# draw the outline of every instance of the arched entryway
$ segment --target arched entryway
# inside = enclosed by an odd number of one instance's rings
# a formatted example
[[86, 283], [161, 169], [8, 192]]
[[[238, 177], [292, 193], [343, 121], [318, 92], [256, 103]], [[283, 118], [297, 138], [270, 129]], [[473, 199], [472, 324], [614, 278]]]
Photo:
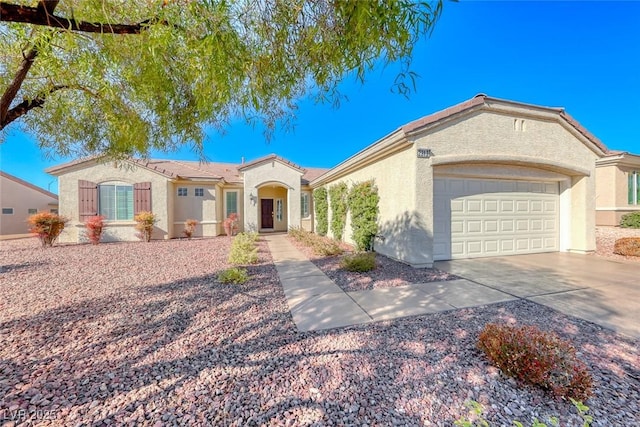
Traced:
[[258, 201], [257, 205], [258, 213], [258, 226], [260, 232], [279, 231], [288, 231], [288, 188], [279, 183], [272, 182], [261, 185], [258, 189]]

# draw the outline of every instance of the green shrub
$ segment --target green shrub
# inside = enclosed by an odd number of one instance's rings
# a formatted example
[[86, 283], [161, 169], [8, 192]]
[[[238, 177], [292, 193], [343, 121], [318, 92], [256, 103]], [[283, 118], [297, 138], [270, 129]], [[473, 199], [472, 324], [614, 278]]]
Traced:
[[328, 227], [328, 198], [327, 191], [325, 187], [321, 187], [313, 191], [314, 207], [315, 212], [316, 228], [315, 230], [318, 235], [323, 236], [327, 235]]
[[370, 271], [376, 268], [375, 253], [371, 252], [362, 252], [351, 255], [348, 255], [342, 258], [340, 262], [340, 267], [348, 271], [357, 272], [365, 272]]
[[540, 387], [559, 397], [565, 397], [584, 400], [591, 395], [592, 379], [584, 363], [577, 359], [574, 348], [566, 341], [562, 340], [555, 334], [543, 332], [533, 326], [524, 326], [520, 327], [492, 324], [487, 324], [479, 336], [478, 348], [484, 351], [493, 364], [500, 368], [502, 372], [523, 381]]
[[[481, 404], [473, 400], [468, 400], [464, 402], [472, 416], [469, 418], [462, 417], [454, 422], [454, 425], [460, 427], [473, 427], [477, 426], [484, 427], [489, 427], [489, 423], [484, 417], [484, 409]], [[587, 413], [589, 411], [589, 407], [585, 405], [580, 401], [570, 399], [583, 421], [582, 427], [590, 427], [593, 421], [593, 417]], [[545, 423], [541, 422], [535, 417], [530, 427], [548, 427]], [[560, 424], [559, 418], [554, 416], [549, 418], [549, 422], [551, 426], [559, 426]], [[524, 424], [514, 419], [512, 422], [515, 427], [524, 427]]]
[[347, 216], [348, 209], [347, 200], [348, 188], [346, 183], [339, 183], [329, 187], [329, 196], [331, 208], [331, 221], [330, 225], [332, 234], [335, 239], [342, 240]]
[[616, 240], [614, 246], [613, 253], [626, 256], [640, 256], [640, 237], [628, 237], [626, 238], [621, 238]]
[[217, 279], [220, 283], [229, 284], [231, 283], [236, 284], [242, 284], [246, 283], [249, 279], [248, 273], [246, 269], [240, 268], [235, 267], [224, 270], [218, 274]]
[[373, 249], [373, 242], [378, 230], [377, 220], [379, 209], [379, 197], [377, 188], [372, 180], [354, 184], [349, 193], [348, 201], [351, 217], [352, 237], [355, 243], [356, 247], [359, 251], [369, 251]]
[[258, 250], [256, 243], [258, 237], [256, 233], [239, 233], [234, 237], [231, 245], [229, 257], [228, 259], [229, 263], [237, 265], [243, 265], [254, 264], [258, 262]]
[[640, 212], [631, 212], [633, 213], [626, 214], [622, 216], [620, 224], [620, 227], [625, 228], [631, 228], [640, 229]]
[[142, 211], [134, 216], [134, 221], [137, 223], [134, 229], [138, 230], [138, 237], [142, 240], [149, 242], [151, 238], [153, 230], [155, 224], [158, 220], [155, 214], [151, 212], [146, 211]]
[[45, 212], [39, 212], [28, 217], [27, 221], [30, 227], [29, 232], [37, 235], [40, 240], [43, 247], [51, 247], [55, 242], [64, 229], [66, 224], [69, 220], [66, 218], [53, 213]]

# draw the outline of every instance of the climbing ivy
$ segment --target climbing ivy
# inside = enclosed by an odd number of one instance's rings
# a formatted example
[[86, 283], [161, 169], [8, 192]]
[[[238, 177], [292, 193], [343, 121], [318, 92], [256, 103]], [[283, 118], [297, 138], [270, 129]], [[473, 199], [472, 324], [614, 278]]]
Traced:
[[342, 240], [345, 226], [348, 208], [347, 201], [348, 188], [346, 183], [342, 182], [334, 185], [329, 188], [329, 196], [332, 213], [331, 218], [331, 231], [335, 239]]
[[373, 242], [378, 229], [377, 223], [377, 219], [379, 211], [379, 199], [378, 190], [373, 180], [356, 183], [352, 186], [348, 196], [348, 207], [351, 213], [351, 217], [352, 237], [358, 250], [363, 251], [368, 251], [373, 249]]
[[316, 233], [322, 236], [326, 236], [328, 229], [328, 204], [327, 191], [325, 187], [321, 187], [313, 191], [314, 206], [316, 222]]

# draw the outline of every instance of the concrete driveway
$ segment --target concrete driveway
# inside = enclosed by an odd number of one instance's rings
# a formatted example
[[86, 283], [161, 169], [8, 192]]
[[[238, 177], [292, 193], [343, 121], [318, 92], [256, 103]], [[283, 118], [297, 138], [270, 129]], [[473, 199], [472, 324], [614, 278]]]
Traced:
[[546, 253], [537, 254], [436, 262], [435, 267], [452, 273], [471, 281], [499, 290], [508, 294], [533, 301], [555, 309], [566, 314], [581, 318], [635, 338], [640, 338], [640, 263], [628, 261], [616, 261], [600, 258], [593, 255], [583, 255], [567, 253]]

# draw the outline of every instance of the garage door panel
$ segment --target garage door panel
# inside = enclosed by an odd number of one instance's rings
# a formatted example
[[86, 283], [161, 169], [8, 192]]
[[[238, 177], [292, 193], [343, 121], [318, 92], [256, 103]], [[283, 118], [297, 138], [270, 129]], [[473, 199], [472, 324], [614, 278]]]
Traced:
[[452, 221], [451, 224], [451, 232], [454, 233], [463, 233], [464, 231], [464, 221]]
[[489, 233], [493, 233], [498, 232], [498, 221], [496, 220], [485, 220], [484, 223], [484, 228], [485, 232]]
[[434, 196], [434, 223], [445, 228], [434, 234], [434, 256], [435, 260], [554, 251], [558, 250], [558, 214], [559, 200], [557, 183], [449, 178], [436, 178], [434, 186], [437, 190]]
[[501, 209], [499, 210], [503, 213], [514, 212], [514, 201], [510, 200], [504, 200], [500, 202]]
[[498, 213], [498, 201], [496, 200], [484, 200], [484, 212], [489, 213]]
[[484, 243], [484, 250], [485, 254], [498, 254], [499, 252], [500, 243], [498, 239], [494, 240], [486, 240]]

